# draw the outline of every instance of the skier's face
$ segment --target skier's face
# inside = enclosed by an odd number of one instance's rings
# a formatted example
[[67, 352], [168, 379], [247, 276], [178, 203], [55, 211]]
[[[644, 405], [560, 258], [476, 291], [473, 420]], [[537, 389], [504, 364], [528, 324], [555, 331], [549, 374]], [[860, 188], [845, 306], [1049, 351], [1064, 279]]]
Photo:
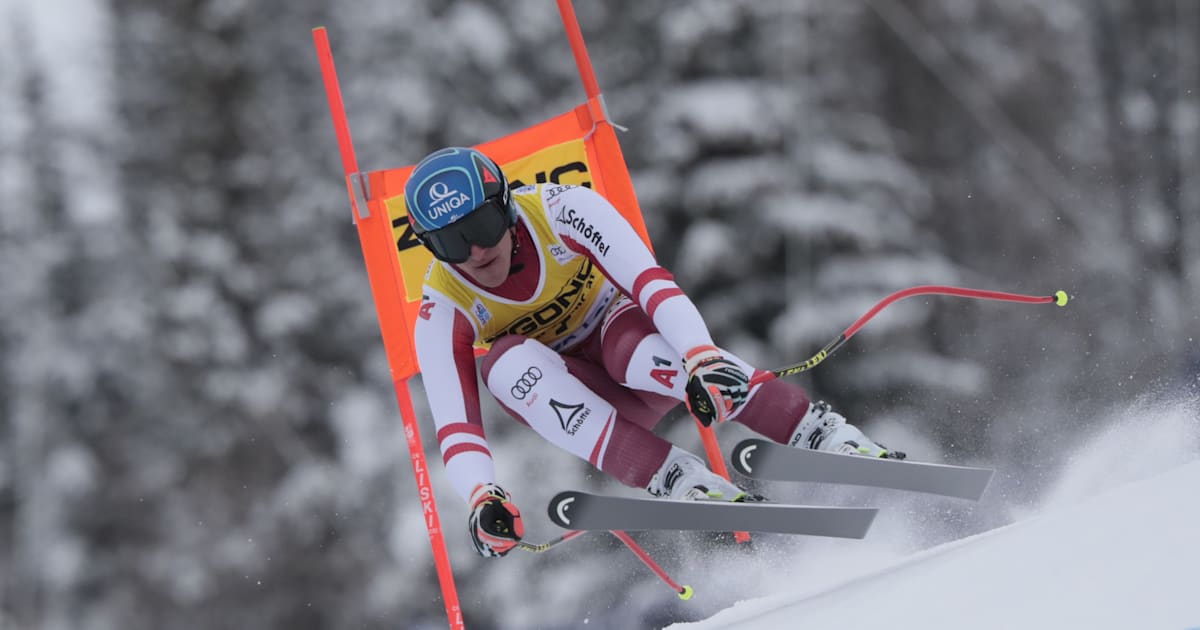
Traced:
[[508, 276], [511, 263], [512, 251], [512, 231], [508, 229], [498, 243], [491, 247], [484, 248], [472, 243], [470, 257], [464, 262], [457, 265], [458, 269], [471, 277], [474, 281], [483, 286], [490, 288], [498, 286], [503, 283]]

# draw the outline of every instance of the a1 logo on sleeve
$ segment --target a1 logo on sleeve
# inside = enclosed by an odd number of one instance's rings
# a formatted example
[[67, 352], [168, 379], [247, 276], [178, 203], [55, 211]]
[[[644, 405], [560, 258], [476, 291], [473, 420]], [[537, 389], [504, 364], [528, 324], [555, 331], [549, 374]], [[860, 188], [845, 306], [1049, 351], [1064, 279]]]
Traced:
[[661, 384], [668, 389], [674, 389], [674, 378], [679, 375], [678, 369], [665, 369], [673, 365], [671, 361], [658, 356], [653, 356], [653, 362], [657, 367], [650, 370], [650, 377]]

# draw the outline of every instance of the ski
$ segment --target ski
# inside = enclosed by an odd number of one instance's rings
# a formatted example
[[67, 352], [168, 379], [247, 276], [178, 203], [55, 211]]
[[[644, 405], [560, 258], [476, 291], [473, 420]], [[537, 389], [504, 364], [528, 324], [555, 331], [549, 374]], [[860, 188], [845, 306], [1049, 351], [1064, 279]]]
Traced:
[[737, 444], [730, 455], [734, 469], [744, 475], [758, 479], [784, 481], [817, 482], [876, 487], [925, 493], [979, 501], [994, 472], [990, 469], [965, 467], [841, 454], [791, 447], [759, 439], [747, 439]]
[[563, 528], [574, 530], [623, 530], [628, 531], [651, 530], [740, 531], [809, 535], [858, 539], [864, 538], [877, 512], [875, 508], [830, 507], [777, 504], [764, 502], [738, 503], [715, 501], [676, 501], [605, 496], [573, 491], [558, 493], [549, 503], [548, 512], [551, 521]]

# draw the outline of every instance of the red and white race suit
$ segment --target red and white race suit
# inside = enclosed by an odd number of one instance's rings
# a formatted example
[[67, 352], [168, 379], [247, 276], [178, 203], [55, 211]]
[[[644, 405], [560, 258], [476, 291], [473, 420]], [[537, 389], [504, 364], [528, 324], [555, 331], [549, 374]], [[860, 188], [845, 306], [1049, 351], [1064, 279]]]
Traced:
[[[465, 501], [477, 484], [495, 482], [494, 464], [482, 423], [474, 347], [491, 348], [480, 366], [485, 387], [514, 418], [534, 429], [542, 437], [631, 486], [645, 488], [672, 446], [649, 430], [669, 410], [685, 398], [686, 375], [681, 358], [689, 349], [714, 344], [700, 313], [665, 269], [661, 268], [636, 232], [606, 199], [586, 187], [542, 183], [512, 191], [519, 210], [515, 234], [517, 246], [508, 279], [498, 287], [484, 288], [450, 264], [435, 260], [427, 273], [415, 334], [418, 359], [448, 477]], [[751, 389], [749, 401], [732, 417], [775, 441], [786, 441], [807, 409], [810, 400], [801, 388], [775, 380]], [[754, 368], [730, 355], [750, 375]]]

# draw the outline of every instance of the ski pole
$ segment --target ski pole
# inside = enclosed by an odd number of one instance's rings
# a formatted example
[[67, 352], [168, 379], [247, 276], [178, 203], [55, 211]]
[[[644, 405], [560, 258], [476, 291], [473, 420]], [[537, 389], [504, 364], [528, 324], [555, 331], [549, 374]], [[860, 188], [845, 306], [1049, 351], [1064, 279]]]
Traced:
[[[613, 530], [609, 532], [622, 542], [650, 569], [668, 586], [675, 591], [681, 600], [689, 600], [695, 592], [690, 585], [681, 585], [672, 579], [652, 557], [625, 532]], [[542, 553], [562, 543], [584, 534], [588, 530], [572, 530], [546, 542], [538, 544], [520, 541], [516, 548], [533, 553]]]
[[685, 601], [690, 599], [695, 593], [690, 585], [681, 585], [676, 582], [650, 557], [648, 553], [629, 536], [625, 531], [609, 531], [622, 542], [641, 559], [643, 563], [655, 573], [665, 583], [675, 591], [680, 599]]
[[574, 530], [566, 532], [562, 535], [543, 543], [537, 544], [521, 541], [517, 542], [517, 548], [526, 551], [534, 553], [542, 553], [559, 544], [572, 539], [586, 532], [586, 530]]
[[1007, 301], [1033, 304], [1053, 303], [1061, 307], [1067, 304], [1069, 297], [1065, 291], [1061, 290], [1050, 296], [1032, 296], [1019, 294], [937, 285], [924, 285], [898, 291], [881, 300], [843, 332], [814, 355], [803, 362], [759, 373], [750, 380], [752, 386], [777, 378], [796, 374], [812, 369], [838, 349], [870, 320], [886, 307], [901, 299], [917, 295], [945, 295], [977, 299]]

